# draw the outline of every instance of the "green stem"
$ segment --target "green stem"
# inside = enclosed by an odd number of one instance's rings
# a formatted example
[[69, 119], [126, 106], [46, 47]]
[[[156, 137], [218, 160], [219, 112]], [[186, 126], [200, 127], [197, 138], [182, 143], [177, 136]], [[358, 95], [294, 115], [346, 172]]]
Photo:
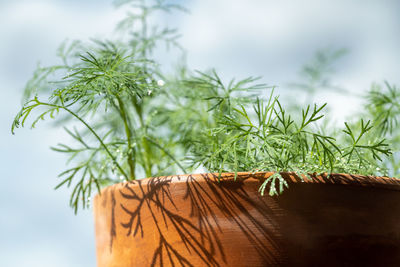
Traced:
[[145, 173], [146, 177], [151, 177], [152, 175], [151, 153], [151, 151], [147, 138], [145, 137], [147, 133], [146, 124], [145, 126], [143, 115], [142, 108], [136, 101], [132, 101], [139, 119], [141, 127], [142, 128], [144, 132], [144, 136], [142, 138], [143, 147], [145, 151], [144, 166]]
[[130, 170], [130, 180], [135, 180], [135, 168], [134, 155], [134, 151], [132, 147], [132, 137], [130, 129], [128, 123], [127, 115], [123, 102], [120, 97], [117, 96], [118, 103], [120, 108], [121, 114], [124, 124], [128, 145], [128, 163]]
[[[143, 7], [141, 20], [142, 26], [142, 30], [141, 35], [142, 33], [142, 39], [144, 44], [147, 45], [148, 40], [147, 37], [147, 21], [146, 19], [148, 15], [148, 9], [143, 3]], [[142, 54], [143, 58], [146, 58], [146, 49], [142, 49]]]
[[37, 100], [36, 100], [39, 104], [52, 107], [63, 109], [72, 115], [86, 126], [88, 129], [96, 138], [100, 143], [112, 160], [118, 169], [127, 180], [128, 180], [128, 176], [127, 175], [120, 165], [118, 163], [116, 159], [109, 150], [102, 140], [90, 125], [89, 125], [80, 117], [75, 113], [69, 109], [63, 106], [47, 103], [41, 102]]

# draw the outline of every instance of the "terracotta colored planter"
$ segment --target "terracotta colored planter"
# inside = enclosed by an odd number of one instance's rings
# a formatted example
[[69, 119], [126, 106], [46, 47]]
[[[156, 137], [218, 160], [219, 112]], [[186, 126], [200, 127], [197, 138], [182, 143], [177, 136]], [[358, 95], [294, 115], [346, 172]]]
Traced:
[[323, 176], [315, 176], [302, 182], [296, 175], [288, 173], [282, 175], [290, 183], [290, 187], [280, 197], [261, 196], [258, 191], [260, 184], [272, 173], [240, 173], [235, 182], [233, 174], [223, 174], [219, 183], [215, 174], [200, 174], [152, 178], [114, 185], [106, 188], [94, 200], [97, 247], [97, 259], [99, 267], [124, 266], [275, 266], [400, 266], [400, 180], [382, 177], [351, 176], [344, 174], [335, 174], [329, 177]]

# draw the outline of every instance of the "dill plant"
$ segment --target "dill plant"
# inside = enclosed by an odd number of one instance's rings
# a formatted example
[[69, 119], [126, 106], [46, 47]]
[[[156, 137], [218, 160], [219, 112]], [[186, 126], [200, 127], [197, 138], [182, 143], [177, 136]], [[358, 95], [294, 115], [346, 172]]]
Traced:
[[383, 85], [381, 84], [374, 83], [366, 96], [365, 106], [367, 107], [367, 111], [361, 115], [368, 116], [374, 123], [374, 129], [375, 135], [386, 139], [389, 145], [392, 149], [393, 153], [384, 159], [383, 162], [382, 167], [388, 169], [391, 176], [400, 177], [400, 159], [399, 161], [400, 141], [399, 119], [400, 113], [400, 90], [397, 86], [385, 81]]
[[32, 79], [28, 82], [24, 95], [25, 103], [13, 122], [12, 131], [25, 124], [28, 117], [34, 117], [31, 127], [35, 127], [41, 119], [58, 117], [58, 125], [73, 126], [65, 131], [76, 141], [74, 145], [60, 144], [52, 149], [68, 155], [70, 164], [75, 164], [60, 174], [62, 180], [56, 188], [64, 185], [73, 187], [70, 203], [76, 212], [80, 203], [85, 207], [94, 189], [99, 190], [101, 186], [125, 180], [133, 180], [139, 177], [149, 177], [178, 171], [187, 172], [175, 157], [176, 143], [163, 133], [162, 125], [166, 125], [159, 118], [158, 113], [162, 111], [163, 95], [163, 79], [158, 63], [152, 58], [154, 49], [162, 43], [174, 46], [178, 37], [175, 31], [168, 28], [151, 27], [149, 21], [152, 14], [158, 11], [170, 11], [180, 7], [160, 1], [118, 1], [117, 5], [131, 5], [131, 10], [118, 26], [118, 30], [128, 36], [127, 40], [96, 40], [86, 43], [80, 41], [66, 42], [59, 49], [60, 64], [48, 67], [40, 67], [36, 70]]
[[[116, 5], [130, 5], [132, 9], [116, 28], [123, 33], [124, 38], [117, 40], [94, 40], [88, 44], [80, 41], [64, 42], [58, 52], [61, 64], [48, 67], [38, 67], [25, 89], [24, 97], [25, 103], [12, 124], [12, 132], [26, 124], [29, 117], [34, 117], [30, 124], [33, 128], [40, 120], [57, 117], [55, 125], [62, 125], [76, 144], [59, 144], [51, 149], [69, 156], [68, 162], [73, 165], [60, 174], [61, 182], [55, 187], [67, 186], [72, 188], [70, 204], [76, 210], [87, 207], [91, 194], [102, 187], [113, 183], [147, 177], [191, 172], [201, 167], [211, 172], [276, 171], [260, 188], [262, 195], [267, 187], [271, 195], [280, 194], [287, 185], [278, 173], [292, 171], [306, 175], [313, 172], [344, 172], [362, 174], [385, 174], [385, 167], [379, 166], [383, 156], [392, 154], [385, 142], [386, 130], [377, 135], [370, 121], [360, 120], [358, 124], [345, 124], [345, 129], [338, 134], [337, 128], [328, 133], [318, 128], [325, 106], [307, 106], [298, 114], [291, 115], [273, 92], [273, 88], [258, 82], [259, 78], [253, 77], [225, 82], [215, 70], [202, 72], [189, 70], [184, 64], [173, 74], [165, 74], [153, 55], [154, 50], [162, 43], [172, 47], [180, 47], [177, 41], [179, 35], [175, 29], [150, 26], [149, 17], [156, 11], [170, 11], [184, 8], [161, 1], [118, 1]], [[372, 90], [369, 97], [375, 110], [370, 113], [390, 113], [390, 120], [385, 117], [374, 117], [378, 123], [388, 125], [388, 129], [395, 125], [393, 119], [399, 111], [389, 107], [389, 99]], [[317, 80], [323, 77], [307, 68], [313, 86], [318, 86]], [[327, 60], [321, 56], [320, 63], [325, 64]], [[270, 90], [268, 97], [262, 96]]]
[[[376, 174], [383, 156], [387, 156], [391, 154], [384, 139], [375, 136], [372, 131], [371, 122], [361, 119], [358, 125], [359, 130], [354, 130], [346, 123], [341, 136], [324, 135], [318, 129], [316, 123], [323, 118], [322, 112], [326, 104], [319, 107], [315, 105], [313, 107], [307, 106], [301, 113], [301, 119], [295, 120], [284, 108], [277, 97], [271, 95], [267, 102], [257, 99], [253, 107], [253, 112], [241, 104], [233, 108], [231, 114], [224, 114], [220, 119], [217, 127], [208, 130], [206, 138], [193, 150], [195, 157], [194, 161], [214, 171], [222, 172], [229, 171], [262, 171], [275, 170], [275, 174], [265, 181], [260, 190], [263, 195], [266, 185], [270, 183], [269, 194], [274, 195], [282, 192], [287, 183], [278, 173], [283, 172], [295, 172], [301, 175], [317, 172], [340, 172], [372, 175]], [[378, 169], [384, 172], [384, 169]]]

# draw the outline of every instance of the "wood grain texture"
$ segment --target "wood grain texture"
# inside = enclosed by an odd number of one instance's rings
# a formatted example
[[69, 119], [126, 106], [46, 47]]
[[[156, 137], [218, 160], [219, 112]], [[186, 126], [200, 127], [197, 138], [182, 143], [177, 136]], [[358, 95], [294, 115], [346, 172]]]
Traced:
[[384, 177], [359, 176], [342, 174], [324, 175], [313, 175], [307, 179], [303, 179], [292, 173], [282, 173], [283, 177], [290, 183], [290, 187], [279, 197], [261, 196], [258, 190], [263, 181], [273, 173], [239, 173], [235, 181], [233, 173], [225, 173], [218, 182], [218, 174], [199, 174], [151, 178], [117, 184], [103, 189], [100, 195], [95, 196], [94, 204], [98, 267], [122, 266], [299, 266], [400, 266], [400, 180]]

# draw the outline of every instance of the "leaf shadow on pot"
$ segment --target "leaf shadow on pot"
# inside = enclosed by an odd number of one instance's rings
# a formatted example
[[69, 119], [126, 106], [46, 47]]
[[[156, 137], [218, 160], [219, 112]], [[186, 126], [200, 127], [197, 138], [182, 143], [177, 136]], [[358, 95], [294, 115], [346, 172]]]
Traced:
[[149, 266], [233, 266], [266, 266], [277, 265], [281, 263], [280, 253], [283, 249], [276, 218], [279, 214], [279, 210], [274, 198], [263, 197], [259, 194], [258, 189], [266, 175], [241, 175], [234, 179], [234, 175], [223, 177], [219, 180], [216, 174], [201, 174], [170, 177], [158, 177], [149, 179], [144, 182], [141, 180], [129, 182], [118, 188], [105, 191], [111, 198], [111, 219], [109, 233], [110, 237], [109, 250], [113, 250], [116, 243], [120, 243], [120, 239], [124, 239], [125, 250], [134, 250], [140, 248], [140, 254], [136, 258], [138, 264]]

